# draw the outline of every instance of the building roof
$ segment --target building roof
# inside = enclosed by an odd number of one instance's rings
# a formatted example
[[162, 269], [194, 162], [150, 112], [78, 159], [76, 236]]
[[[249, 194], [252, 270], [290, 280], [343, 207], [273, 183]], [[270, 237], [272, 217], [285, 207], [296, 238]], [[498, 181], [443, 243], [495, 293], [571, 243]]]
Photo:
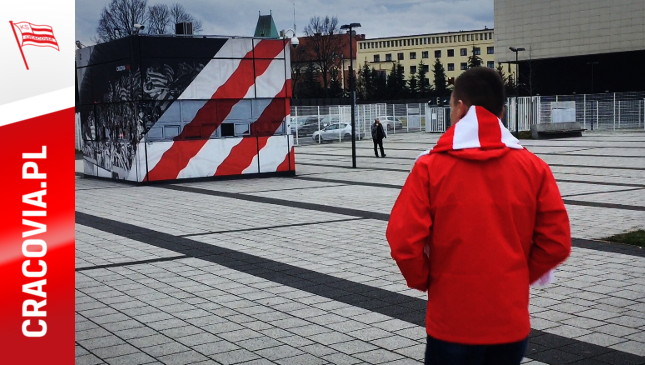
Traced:
[[277, 29], [273, 20], [272, 15], [259, 15], [258, 21], [256, 27], [254, 37], [259, 38], [279, 38], [279, 33], [278, 35]]
[[386, 40], [392, 39], [411, 38], [417, 37], [436, 36], [450, 35], [459, 34], [471, 33], [480, 32], [493, 32], [495, 28], [486, 28], [482, 29], [470, 30], [465, 30], [445, 32], [431, 33], [411, 35], [395, 36], [384, 37], [374, 38], [368, 38], [361, 40], [361, 42], [365, 41]]

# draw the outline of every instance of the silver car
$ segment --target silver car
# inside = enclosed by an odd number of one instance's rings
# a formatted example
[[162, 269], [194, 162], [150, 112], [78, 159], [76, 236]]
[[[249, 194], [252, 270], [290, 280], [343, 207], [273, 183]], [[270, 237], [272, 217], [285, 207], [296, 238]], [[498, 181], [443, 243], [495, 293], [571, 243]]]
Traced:
[[[323, 141], [344, 140], [351, 140], [351, 136], [352, 132], [351, 124], [345, 123], [336, 123], [329, 125], [323, 129], [313, 133], [312, 138], [315, 142], [322, 143]], [[356, 139], [360, 140], [362, 136], [361, 132], [356, 134]]]
[[387, 130], [399, 130], [403, 129], [403, 125], [402, 121], [395, 117], [391, 116], [382, 116], [377, 118], [380, 120], [381, 124], [385, 126]]

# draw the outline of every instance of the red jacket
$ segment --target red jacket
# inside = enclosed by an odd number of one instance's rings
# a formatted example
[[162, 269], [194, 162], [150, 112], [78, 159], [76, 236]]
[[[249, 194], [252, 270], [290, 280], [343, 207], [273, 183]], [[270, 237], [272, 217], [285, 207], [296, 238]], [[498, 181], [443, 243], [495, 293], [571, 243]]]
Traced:
[[569, 255], [571, 242], [568, 216], [554, 178], [547, 164], [522, 147], [494, 115], [480, 107], [471, 107], [467, 115], [441, 137], [432, 151], [418, 158], [392, 210], [386, 234], [394, 258], [409, 287], [428, 292], [426, 328], [428, 334], [440, 340], [468, 344], [492, 344], [514, 342], [526, 338], [530, 331], [528, 305], [530, 284], [565, 260]]

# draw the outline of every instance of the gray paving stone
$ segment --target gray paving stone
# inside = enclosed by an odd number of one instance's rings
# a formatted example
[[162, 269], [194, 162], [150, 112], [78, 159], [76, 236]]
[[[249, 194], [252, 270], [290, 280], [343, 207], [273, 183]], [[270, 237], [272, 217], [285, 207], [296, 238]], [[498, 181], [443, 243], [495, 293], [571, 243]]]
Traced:
[[401, 355], [382, 349], [378, 349], [362, 353], [354, 354], [353, 356], [371, 364], [378, 364], [387, 363], [403, 358]]
[[605, 324], [605, 325], [594, 328], [594, 332], [600, 332], [611, 335], [619, 337], [625, 337], [632, 334], [640, 332], [633, 328], [618, 325], [614, 324]]
[[309, 345], [315, 343], [312, 341], [304, 337], [296, 335], [292, 335], [294, 336], [284, 337], [279, 339], [281, 342], [289, 345], [295, 347], [299, 348], [303, 346]]
[[255, 351], [255, 353], [264, 358], [274, 361], [279, 359], [291, 357], [299, 355], [304, 353], [302, 351], [290, 346], [286, 345], [279, 346]]
[[104, 362], [99, 358], [94, 355], [90, 354], [89, 354], [84, 355], [75, 357], [75, 364], [78, 365], [94, 365], [103, 364]]
[[385, 349], [390, 350], [395, 350], [400, 348], [404, 348], [416, 345], [419, 343], [417, 342], [401, 336], [393, 336], [370, 341], [374, 344]]
[[384, 338], [392, 336], [392, 333], [386, 331], [378, 328], [371, 327], [367, 328], [350, 332], [347, 334], [358, 339], [368, 341], [372, 341], [377, 339]]
[[156, 360], [155, 359], [146, 354], [141, 352], [130, 354], [116, 357], [106, 360], [108, 364], [113, 365], [133, 365], [148, 364]]
[[156, 358], [172, 354], [184, 352], [191, 350], [186, 346], [174, 341], [172, 342], [162, 343], [148, 347], [140, 348], [145, 352]]
[[158, 333], [152, 334], [154, 335], [143, 337], [131, 339], [127, 341], [134, 346], [140, 348], [142, 348], [160, 345], [174, 341], [165, 336]]
[[305, 353], [297, 356], [276, 360], [276, 363], [286, 365], [300, 364], [305, 365], [322, 365], [327, 363], [325, 360], [315, 357], [310, 354]]
[[183, 365], [190, 364], [202, 361], [208, 360], [208, 358], [201, 354], [195, 351], [188, 351], [186, 352], [176, 353], [159, 357], [158, 359], [165, 364], [170, 365]]
[[329, 345], [329, 347], [340, 352], [351, 355], [356, 353], [365, 352], [377, 349], [378, 347], [366, 342], [359, 340], [353, 340], [349, 341], [345, 341]]
[[125, 344], [125, 342], [117, 337], [113, 335], [108, 333], [110, 335], [103, 337], [99, 337], [88, 339], [82, 340], [84, 339], [77, 339], [77, 342], [85, 348], [91, 351], [97, 349], [101, 348], [114, 346], [116, 345]]
[[626, 341], [626, 339], [621, 338], [601, 333], [592, 333], [585, 335], [575, 338], [577, 340], [594, 344], [605, 347], [608, 347], [612, 345]]
[[210, 333], [204, 332], [200, 332], [195, 334], [194, 334], [183, 337], [176, 338], [176, 341], [181, 343], [189, 347], [192, 347], [203, 344], [208, 343], [216, 342], [220, 340], [220, 338]]
[[246, 339], [248, 340], [237, 341], [237, 345], [250, 351], [254, 351], [272, 347], [276, 347], [282, 345], [282, 342], [280, 342], [275, 339], [268, 337], [255, 337], [257, 338]]
[[207, 333], [194, 326], [189, 325], [182, 327], [177, 327], [158, 331], [171, 338], [175, 338], [184, 337], [197, 334], [202, 334]]
[[323, 356], [323, 360], [324, 359], [332, 364], [345, 365], [349, 365], [356, 364], [361, 362], [362, 361], [358, 359], [348, 355], [341, 353], [334, 353], [327, 355]]
[[221, 353], [228, 352], [239, 349], [239, 346], [228, 341], [220, 340], [222, 341], [213, 342], [195, 346], [193, 347], [195, 350], [208, 356]]
[[246, 328], [235, 331], [219, 333], [217, 335], [222, 338], [228, 341], [233, 342], [240, 341], [251, 338], [260, 337], [263, 335], [260, 333]]
[[120, 356], [130, 354], [137, 353], [140, 351], [129, 344], [119, 344], [108, 347], [104, 347], [91, 350], [95, 355], [103, 359], [107, 359]]
[[320, 343], [324, 345], [329, 345], [341, 342], [351, 341], [352, 337], [342, 333], [338, 332], [327, 332], [325, 333], [321, 333], [309, 336], [307, 337], [311, 340]]
[[329, 347], [316, 343], [313, 344], [301, 347], [300, 350], [304, 351], [313, 355], [319, 358], [336, 352], [337, 351]]
[[643, 342], [629, 341], [624, 342], [613, 345], [611, 345], [610, 348], [640, 356], [645, 358], [645, 347]]
[[618, 317], [619, 315], [618, 313], [614, 313], [599, 309], [591, 309], [589, 310], [577, 313], [578, 316], [581, 316], [590, 318], [598, 320], [607, 320], [614, 317]]
[[595, 320], [590, 318], [582, 317], [574, 317], [569, 319], [562, 321], [562, 323], [568, 325], [580, 328], [587, 329], [595, 328], [594, 331], [599, 330], [595, 327], [606, 325], [606, 322]]

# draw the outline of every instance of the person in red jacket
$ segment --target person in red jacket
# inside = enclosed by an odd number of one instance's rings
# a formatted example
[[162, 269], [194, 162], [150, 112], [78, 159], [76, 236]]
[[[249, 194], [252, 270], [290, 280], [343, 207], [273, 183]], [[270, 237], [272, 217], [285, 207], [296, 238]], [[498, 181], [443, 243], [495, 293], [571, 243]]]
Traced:
[[386, 233], [392, 255], [409, 287], [428, 292], [426, 323], [427, 336], [426, 364], [488, 364], [493, 365], [520, 364], [527, 346], [529, 331], [529, 286], [569, 257], [571, 244], [569, 219], [553, 175], [546, 163], [521, 146], [499, 119], [504, 113], [504, 86], [498, 74], [492, 69], [477, 67], [464, 72], [456, 81], [451, 99], [451, 127], [442, 135], [433, 149], [418, 157], [392, 210]]

